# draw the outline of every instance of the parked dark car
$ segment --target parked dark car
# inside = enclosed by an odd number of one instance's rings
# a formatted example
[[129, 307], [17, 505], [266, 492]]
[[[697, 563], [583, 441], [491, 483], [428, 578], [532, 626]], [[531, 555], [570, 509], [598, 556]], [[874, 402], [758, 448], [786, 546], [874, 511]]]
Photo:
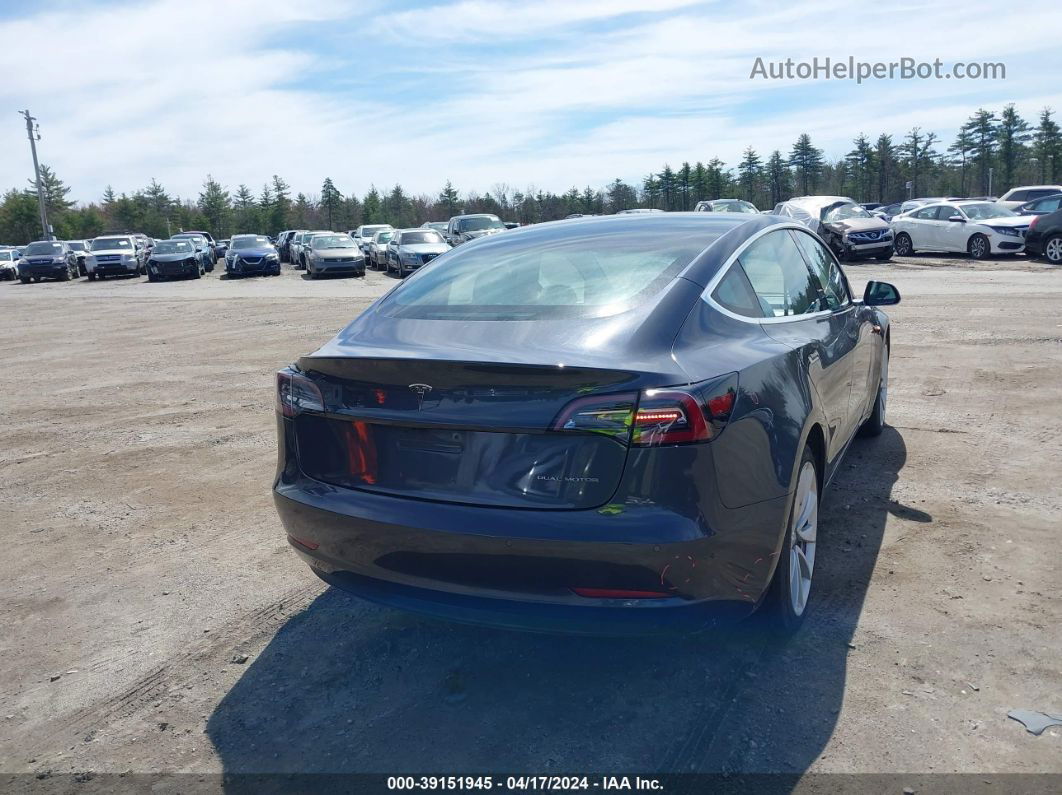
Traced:
[[449, 221], [445, 238], [450, 245], [455, 246], [482, 237], [507, 231], [505, 226], [498, 216], [490, 214], [470, 214], [452, 217]]
[[208, 256], [205, 251], [197, 251], [192, 241], [183, 239], [160, 241], [154, 248], [147, 262], [148, 276], [149, 282], [156, 282], [162, 279], [177, 277], [187, 277], [198, 279], [205, 273]]
[[279, 254], [266, 236], [249, 234], [232, 236], [225, 260], [225, 274], [230, 278], [252, 275], [260, 275], [279, 276], [281, 272]]
[[314, 234], [304, 248], [304, 256], [307, 272], [313, 280], [323, 275], [365, 276], [365, 256], [351, 237], [345, 233]]
[[78, 278], [79, 272], [76, 254], [65, 241], [38, 241], [30, 243], [22, 251], [17, 270], [20, 283], [39, 282], [42, 278], [55, 279], [65, 281]]
[[225, 257], [230, 243], [230, 239], [223, 239], [218, 241], [215, 250], [216, 256], [220, 259]]
[[276, 246], [282, 262], [291, 262], [291, 253], [290, 249], [291, 243], [295, 235], [300, 232], [305, 230], [288, 230], [281, 233], [278, 239]]
[[601, 633], [700, 629], [768, 606], [781, 630], [794, 631], [806, 613], [816, 561], [819, 498], [858, 431], [876, 436], [884, 425], [891, 334], [888, 316], [876, 307], [900, 301], [893, 286], [871, 281], [861, 300], [851, 295], [843, 270], [822, 240], [799, 224], [769, 215], [674, 213], [593, 218], [534, 226], [467, 243], [401, 282], [320, 349], [277, 374], [279, 458], [273, 496], [291, 545], [323, 580], [374, 601], [460, 620], [526, 628]]
[[216, 255], [210, 241], [203, 235], [199, 233], [190, 232], [188, 233], [179, 233], [171, 236], [170, 240], [186, 240], [191, 242], [196, 249], [197, 252], [203, 255], [206, 269], [207, 272], [213, 272], [216, 261]]
[[186, 235], [198, 235], [205, 239], [207, 243], [207, 247], [211, 261], [211, 271], [216, 263], [222, 258], [217, 251], [217, 243], [210, 233], [197, 230], [189, 230], [176, 235], [172, 235], [171, 239], [177, 238]]
[[83, 276], [87, 274], [86, 265], [86, 259], [89, 249], [89, 242], [85, 240], [67, 240], [67, 245], [74, 251], [78, 265], [79, 275]]
[[1055, 265], [1062, 265], [1062, 209], [1033, 217], [1025, 237], [1025, 250], [1027, 254], [1034, 256], [1041, 256], [1049, 262]]
[[1041, 215], [1054, 212], [1062, 208], [1062, 193], [1059, 193], [1036, 199], [1019, 206], [1015, 211], [1022, 215]]

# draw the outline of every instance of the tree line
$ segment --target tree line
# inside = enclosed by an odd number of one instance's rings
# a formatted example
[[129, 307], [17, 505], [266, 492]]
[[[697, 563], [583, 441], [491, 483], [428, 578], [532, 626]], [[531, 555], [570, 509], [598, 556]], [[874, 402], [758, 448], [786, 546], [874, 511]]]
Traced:
[[[1001, 194], [1015, 185], [1062, 181], [1062, 133], [1050, 107], [1042, 110], [1035, 124], [1028, 123], [1009, 103], [999, 112], [980, 108], [963, 123], [950, 144], [916, 126], [900, 138], [883, 132], [874, 139], [860, 132], [846, 156], [829, 163], [807, 134], [800, 134], [788, 152], [776, 150], [765, 156], [749, 146], [732, 168], [718, 158], [665, 166], [634, 185], [617, 178], [603, 188], [573, 187], [560, 194], [531, 187], [521, 190], [500, 182], [485, 193], [461, 193], [448, 181], [437, 195], [409, 195], [400, 184], [382, 192], [373, 186], [363, 195], [345, 194], [327, 177], [318, 194], [295, 193], [283, 178], [275, 174], [256, 191], [243, 184], [231, 191], [208, 174], [196, 198], [173, 196], [156, 180], [128, 195], [108, 187], [99, 201], [77, 206], [68, 197], [70, 189], [48, 166], [41, 166], [43, 192], [50, 222], [58, 239], [91, 238], [108, 232], [135, 231], [159, 238], [187, 229], [205, 230], [222, 239], [241, 232], [272, 234], [291, 228], [351, 229], [363, 223], [388, 223], [400, 228], [442, 220], [462, 212], [485, 212], [525, 224], [558, 219], [574, 213], [605, 214], [642, 206], [672, 211], [691, 210], [700, 199], [742, 198], [766, 209], [797, 194], [850, 195], [858, 201], [893, 202], [912, 196]], [[0, 202], [0, 243], [22, 244], [40, 237], [36, 189], [32, 178], [27, 188], [9, 190]]]

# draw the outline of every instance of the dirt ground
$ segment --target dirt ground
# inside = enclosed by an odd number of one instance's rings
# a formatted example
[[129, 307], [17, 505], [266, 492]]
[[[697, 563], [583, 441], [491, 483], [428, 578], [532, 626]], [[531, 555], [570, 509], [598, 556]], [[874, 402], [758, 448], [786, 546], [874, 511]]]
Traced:
[[1020, 258], [994, 263], [916, 258], [848, 267], [854, 286], [879, 277], [898, 285], [904, 302], [894, 310], [889, 429], [877, 440], [859, 441], [826, 496], [812, 617], [798, 637], [780, 646], [753, 620], [730, 632], [672, 640], [558, 638], [439, 623], [372, 605], [326, 589], [288, 548], [269, 491], [275, 464], [274, 371], [321, 344], [395, 281], [387, 276], [313, 282], [290, 270], [277, 278], [148, 284], [144, 279], [0, 286], [0, 544], [0, 781], [86, 782], [90, 772], [414, 772], [635, 773], [741, 771], [880, 773], [1062, 773], [1062, 728], [1035, 737], [1006, 715], [1015, 708], [1062, 713], [1062, 553], [1062, 272]]

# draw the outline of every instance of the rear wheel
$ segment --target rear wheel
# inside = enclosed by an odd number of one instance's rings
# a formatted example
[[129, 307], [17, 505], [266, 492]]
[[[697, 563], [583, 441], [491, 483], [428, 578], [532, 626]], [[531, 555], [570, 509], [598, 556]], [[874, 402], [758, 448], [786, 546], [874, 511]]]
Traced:
[[1045, 259], [1049, 262], [1057, 265], [1062, 264], [1062, 235], [1056, 235], [1049, 238], [1045, 241], [1043, 250]]
[[31, 281], [30, 277], [19, 277], [19, 280], [21, 284], [29, 284]]
[[70, 281], [72, 277], [71, 276], [70, 268], [68, 264], [59, 278], [62, 281]]
[[811, 448], [806, 445], [802, 455], [788, 526], [768, 598], [772, 621], [780, 632], [790, 635], [799, 629], [807, 612], [816, 557], [819, 498], [819, 476]]
[[911, 237], [906, 233], [901, 232], [896, 237], [894, 245], [895, 254], [899, 256], [909, 256], [915, 253]]
[[89, 282], [90, 281], [95, 281], [97, 277], [96, 273], [92, 272], [91, 272], [87, 274]]
[[973, 259], [980, 260], [987, 259], [991, 253], [991, 246], [986, 236], [979, 233], [972, 236], [968, 242], [968, 253]]

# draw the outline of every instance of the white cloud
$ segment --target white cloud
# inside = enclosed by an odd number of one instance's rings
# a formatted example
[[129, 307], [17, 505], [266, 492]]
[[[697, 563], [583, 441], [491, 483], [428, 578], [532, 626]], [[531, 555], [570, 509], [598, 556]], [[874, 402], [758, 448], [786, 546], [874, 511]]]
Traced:
[[[15, 76], [0, 83], [0, 105], [12, 109], [10, 124], [0, 126], [0, 186], [21, 185], [30, 170], [25, 135], [12, 111], [28, 105], [42, 121], [41, 157], [67, 181], [79, 199], [94, 199], [106, 184], [129, 192], [156, 178], [174, 192], [193, 197], [207, 172], [232, 188], [243, 181], [257, 192], [273, 172], [283, 176], [298, 190], [315, 193], [326, 175], [347, 193], [400, 183], [413, 192], [435, 192], [447, 178], [461, 189], [483, 191], [498, 182], [556, 189], [637, 177], [664, 164], [720, 157], [732, 165], [749, 144], [765, 155], [776, 147], [786, 152], [798, 134], [805, 131], [833, 157], [844, 153], [856, 133], [901, 135], [916, 124], [950, 139], [961, 121], [980, 105], [997, 108], [1012, 100], [1029, 119], [1045, 104], [1062, 108], [1054, 30], [1062, 29], [1062, 8], [1041, 7], [1020, 39], [998, 35], [995, 2], [967, 1], [961, 15], [940, 4], [877, 5], [819, 0], [779, 9], [774, 3], [702, 4], [679, 0], [647, 6], [633, 0], [525, 3], [458, 2], [392, 14], [367, 2], [357, 6], [325, 0], [230, 2], [156, 0], [136, 6], [66, 10], [0, 24], [0, 73]], [[748, 79], [753, 61], [851, 55], [868, 61], [900, 58], [1007, 62], [1008, 81], [913, 81], [902, 83], [779, 83]]]

